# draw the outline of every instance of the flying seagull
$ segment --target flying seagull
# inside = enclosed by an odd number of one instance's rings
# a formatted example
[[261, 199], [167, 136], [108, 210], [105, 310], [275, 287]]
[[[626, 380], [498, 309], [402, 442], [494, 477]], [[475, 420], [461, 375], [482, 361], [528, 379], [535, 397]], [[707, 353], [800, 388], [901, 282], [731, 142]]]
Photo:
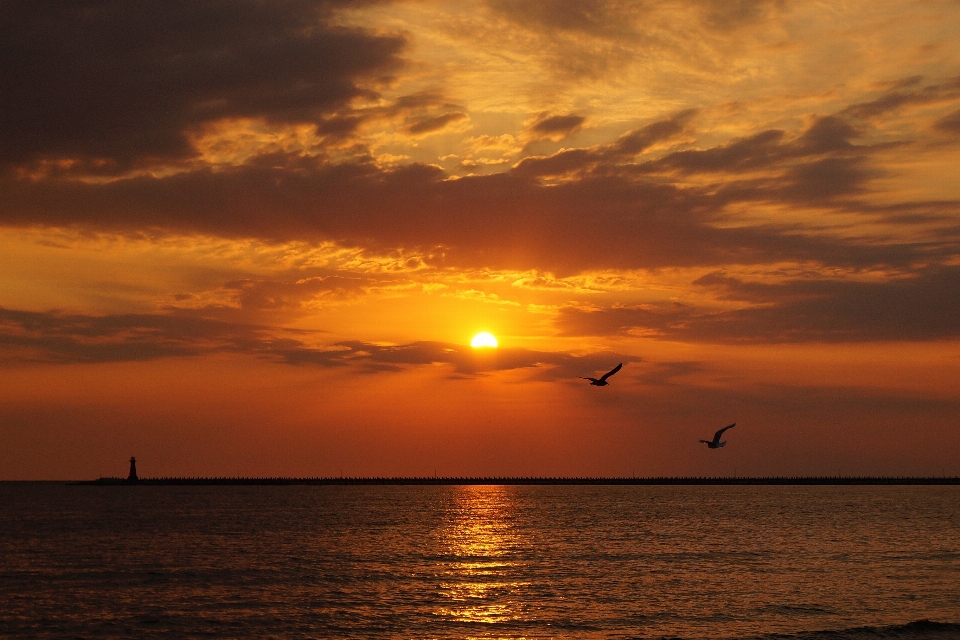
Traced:
[[614, 368], [599, 378], [581, 377], [583, 379], [590, 380], [590, 384], [596, 386], [604, 386], [608, 385], [607, 378], [618, 372], [622, 367], [622, 362]]
[[719, 448], [725, 446], [726, 441], [721, 442], [720, 439], [723, 433], [727, 430], [734, 427], [736, 423], [732, 424], [720, 429], [715, 433], [712, 441], [704, 440], [700, 440], [699, 442], [707, 444], [708, 448], [713, 449]]

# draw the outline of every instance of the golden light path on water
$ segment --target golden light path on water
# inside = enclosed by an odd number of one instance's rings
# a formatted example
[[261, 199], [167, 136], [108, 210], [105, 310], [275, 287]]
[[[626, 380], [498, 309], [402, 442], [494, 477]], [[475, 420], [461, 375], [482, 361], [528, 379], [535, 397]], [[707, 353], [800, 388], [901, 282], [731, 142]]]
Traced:
[[218, 637], [323, 638], [568, 638], [586, 640], [634, 637], [763, 640], [820, 638], [926, 640], [960, 637], [956, 584], [960, 584], [959, 487], [572, 487], [558, 486], [160, 487], [94, 492], [61, 483], [0, 484], [0, 600], [5, 606], [0, 636], [30, 638], [92, 637], [101, 638]]
[[520, 594], [530, 582], [510, 580], [508, 576], [522, 574], [512, 552], [523, 543], [512, 522], [515, 508], [506, 486], [461, 486], [456, 488], [448, 520], [441, 534], [441, 545], [448, 560], [441, 576], [440, 595], [448, 603], [437, 608], [434, 614], [440, 617], [460, 622], [493, 624], [523, 619], [525, 608]]

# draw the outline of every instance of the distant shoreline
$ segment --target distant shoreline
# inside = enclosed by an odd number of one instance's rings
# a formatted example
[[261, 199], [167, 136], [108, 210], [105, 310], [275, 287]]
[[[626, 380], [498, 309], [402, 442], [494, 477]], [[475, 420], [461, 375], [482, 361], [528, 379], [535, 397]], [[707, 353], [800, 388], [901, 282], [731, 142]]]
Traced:
[[325, 477], [303, 478], [271, 477], [264, 478], [224, 477], [182, 477], [144, 478], [134, 481], [121, 478], [100, 478], [96, 480], [67, 482], [71, 485], [116, 486], [238, 486], [286, 485], [354, 486], [435, 486], [492, 485], [515, 486], [543, 485], [566, 486], [677, 486], [700, 485], [776, 485], [781, 486], [804, 485], [824, 486], [837, 485], [960, 485], [960, 477], [835, 477], [813, 476], [809, 477]]

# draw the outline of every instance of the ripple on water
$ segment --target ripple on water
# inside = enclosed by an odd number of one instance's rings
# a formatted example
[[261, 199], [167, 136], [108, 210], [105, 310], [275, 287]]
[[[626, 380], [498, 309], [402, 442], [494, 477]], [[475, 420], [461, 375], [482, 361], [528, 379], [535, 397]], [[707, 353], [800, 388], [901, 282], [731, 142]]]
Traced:
[[226, 487], [73, 487], [50, 483], [0, 483], [0, 637], [210, 637], [662, 638], [960, 638], [956, 625], [906, 622], [928, 619], [950, 624], [960, 621], [960, 528], [958, 487]]

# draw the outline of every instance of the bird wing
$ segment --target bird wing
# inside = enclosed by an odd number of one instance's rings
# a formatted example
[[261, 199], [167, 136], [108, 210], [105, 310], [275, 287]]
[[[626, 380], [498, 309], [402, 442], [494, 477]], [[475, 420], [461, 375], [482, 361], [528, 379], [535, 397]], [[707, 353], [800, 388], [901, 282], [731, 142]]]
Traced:
[[605, 381], [606, 379], [619, 371], [622, 367], [622, 362], [615, 367], [615, 368], [603, 375], [600, 379], [601, 381]]
[[592, 382], [597, 382], [598, 380], [594, 378], [586, 377], [579, 377], [580, 379], [584, 379], [589, 380]]
[[714, 438], [714, 442], [718, 442], [722, 434], [727, 430], [734, 427], [737, 424], [735, 423], [732, 424], [718, 430], [715, 434]]

